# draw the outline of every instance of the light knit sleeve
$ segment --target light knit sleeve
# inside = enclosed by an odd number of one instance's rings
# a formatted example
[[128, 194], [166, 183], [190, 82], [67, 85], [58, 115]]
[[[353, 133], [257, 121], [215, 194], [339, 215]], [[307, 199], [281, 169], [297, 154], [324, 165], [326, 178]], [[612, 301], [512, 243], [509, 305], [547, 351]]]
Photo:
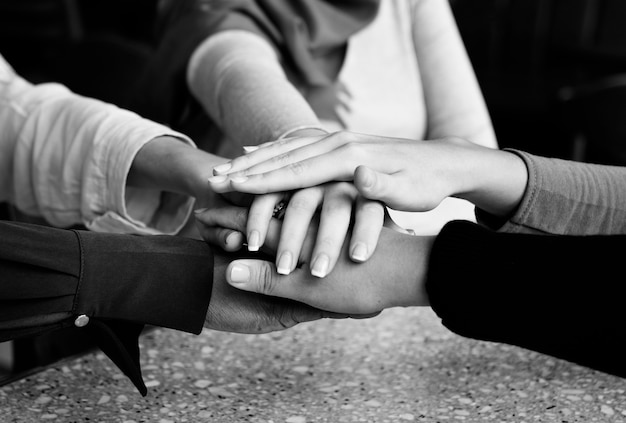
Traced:
[[203, 106], [206, 112], [230, 139], [239, 142], [243, 145], [253, 145], [283, 137], [296, 130], [312, 128], [321, 129], [319, 120], [304, 98], [289, 81], [280, 63], [280, 59], [270, 43], [261, 37], [248, 31], [230, 30], [211, 36], [196, 49], [190, 60], [187, 77], [191, 92]]
[[190, 139], [167, 128], [144, 119], [133, 113], [96, 100], [78, 96], [60, 84], [47, 84], [33, 85], [17, 76], [3, 60], [0, 66], [0, 124], [3, 130], [0, 141], [2, 148], [2, 200], [10, 202], [27, 215], [42, 217], [53, 226], [64, 227], [81, 224], [94, 231], [143, 234], [176, 233], [181, 229], [190, 213], [193, 199], [185, 196], [153, 190], [126, 188], [126, 178], [136, 154], [148, 142], [159, 136], [169, 135], [193, 145]]
[[[527, 166], [529, 178], [526, 191], [518, 208], [505, 224], [499, 228], [499, 232], [579, 235], [626, 234], [626, 168], [577, 162], [541, 157], [514, 150], [509, 150], [521, 156]], [[481, 214], [477, 212], [477, 217], [481, 220]]]

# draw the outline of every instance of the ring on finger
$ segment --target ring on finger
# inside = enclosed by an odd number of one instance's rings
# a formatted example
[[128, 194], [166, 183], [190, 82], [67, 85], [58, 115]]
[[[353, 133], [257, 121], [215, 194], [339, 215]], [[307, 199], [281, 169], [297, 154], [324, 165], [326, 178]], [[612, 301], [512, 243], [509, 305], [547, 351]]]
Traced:
[[283, 219], [287, 205], [287, 203], [285, 200], [281, 200], [280, 202], [276, 204], [273, 210], [272, 217], [281, 220]]

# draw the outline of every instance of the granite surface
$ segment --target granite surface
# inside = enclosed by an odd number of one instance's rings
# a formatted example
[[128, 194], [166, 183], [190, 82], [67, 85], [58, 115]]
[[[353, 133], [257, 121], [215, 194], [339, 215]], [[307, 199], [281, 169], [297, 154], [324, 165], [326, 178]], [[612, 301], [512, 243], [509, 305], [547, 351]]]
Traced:
[[430, 309], [391, 309], [370, 320], [327, 320], [304, 324], [283, 332], [264, 335], [244, 335], [208, 331], [196, 336], [159, 329], [143, 335], [141, 341], [143, 369], [149, 392], [145, 399], [101, 352], [61, 361], [40, 372], [0, 388], [0, 421], [5, 422], [239, 422], [290, 423], [321, 422], [438, 422], [457, 421], [480, 422], [626, 422], [626, 380], [516, 347], [461, 338], [445, 329]]

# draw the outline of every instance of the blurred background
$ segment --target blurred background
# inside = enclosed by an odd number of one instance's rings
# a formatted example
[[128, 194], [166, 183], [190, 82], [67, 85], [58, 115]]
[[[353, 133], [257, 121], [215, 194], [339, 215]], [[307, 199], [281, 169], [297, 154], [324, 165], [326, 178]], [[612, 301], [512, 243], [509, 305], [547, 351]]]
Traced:
[[[626, 160], [621, 114], [626, 107], [626, 4], [623, 0], [450, 0], [460, 29], [488, 104], [501, 146], [519, 148], [539, 154], [589, 161], [620, 164]], [[154, 44], [153, 27], [159, 0], [3, 0], [0, 4], [0, 51], [20, 74], [35, 82], [52, 80], [64, 83], [75, 91], [124, 106], [128, 102], [127, 96]]]
[[[592, 162], [626, 165], [626, 24], [626, 2], [622, 0], [450, 0], [460, 30], [487, 102], [501, 147], [519, 148], [540, 155]], [[33, 82], [54, 81], [64, 83], [76, 92], [124, 106], [130, 102], [128, 96], [155, 44], [153, 26], [159, 0], [1, 0], [0, 5], [0, 51], [21, 75]], [[48, 336], [0, 344], [0, 376], [4, 380], [62, 357], [90, 348], [89, 342], [79, 343], [70, 334], [57, 333], [52, 337]]]

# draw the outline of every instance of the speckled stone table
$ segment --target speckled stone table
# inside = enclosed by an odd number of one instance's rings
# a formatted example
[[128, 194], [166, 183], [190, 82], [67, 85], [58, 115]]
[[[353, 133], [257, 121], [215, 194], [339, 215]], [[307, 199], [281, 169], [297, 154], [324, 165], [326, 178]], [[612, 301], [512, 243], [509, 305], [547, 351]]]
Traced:
[[146, 333], [141, 340], [143, 369], [149, 392], [147, 397], [141, 397], [131, 384], [103, 354], [95, 353], [58, 363], [39, 373], [0, 388], [0, 421], [5, 422], [195, 422], [260, 422], [271, 423], [338, 422], [434, 422], [455, 421], [492, 422], [626, 422], [626, 380], [516, 347], [465, 339], [451, 333], [443, 327], [430, 309], [391, 309], [370, 320], [328, 320], [305, 324], [283, 332], [264, 335], [243, 335], [208, 331], [196, 336], [161, 329]]

